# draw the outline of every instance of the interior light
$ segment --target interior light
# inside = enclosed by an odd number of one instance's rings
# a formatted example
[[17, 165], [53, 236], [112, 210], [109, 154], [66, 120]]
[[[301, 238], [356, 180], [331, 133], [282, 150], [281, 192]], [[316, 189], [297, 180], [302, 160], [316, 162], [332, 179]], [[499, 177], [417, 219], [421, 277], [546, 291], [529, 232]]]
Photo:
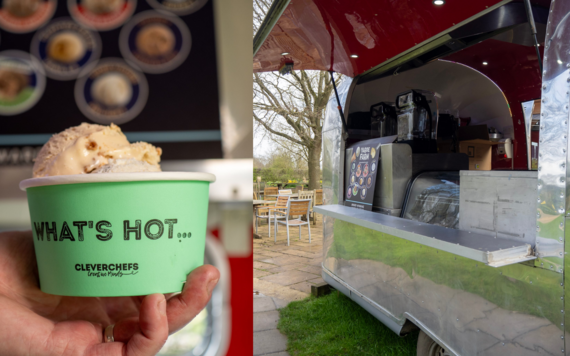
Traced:
[[433, 0], [433, 4], [437, 6], [440, 6], [445, 4], [445, 0]]
[[280, 54], [283, 56], [287, 55], [290, 53], [288, 52], [284, 52]]
[[488, 65], [488, 62], [485, 61], [481, 64], [485, 65]]
[[359, 56], [355, 54], [349, 56], [352, 58], [358, 58]]

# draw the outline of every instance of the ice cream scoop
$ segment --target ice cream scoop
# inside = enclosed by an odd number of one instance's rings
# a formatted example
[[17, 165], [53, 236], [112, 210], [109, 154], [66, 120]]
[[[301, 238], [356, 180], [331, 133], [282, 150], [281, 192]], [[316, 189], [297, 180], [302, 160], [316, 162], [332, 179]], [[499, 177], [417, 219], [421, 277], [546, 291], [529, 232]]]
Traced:
[[[130, 143], [119, 127], [113, 124], [106, 126], [84, 123], [78, 126], [67, 129], [53, 136], [42, 148], [38, 154], [33, 169], [33, 176], [38, 177], [92, 173], [100, 169], [100, 173], [110, 172], [114, 169], [123, 169], [119, 172], [160, 171], [159, 163], [162, 150], [145, 142]], [[113, 168], [114, 165], [123, 166], [122, 168]], [[133, 167], [126, 167], [134, 163]]]
[[48, 55], [53, 59], [65, 63], [71, 63], [80, 59], [85, 54], [85, 46], [80, 36], [76, 33], [66, 31], [56, 35], [48, 42]]
[[15, 99], [18, 95], [28, 84], [28, 77], [24, 74], [13, 70], [1, 68], [0, 71], [0, 99], [7, 100], [11, 100]]
[[3, 0], [2, 6], [11, 14], [17, 17], [27, 17], [31, 15], [36, 12], [39, 6], [40, 6], [41, 0]]
[[82, 0], [80, 3], [90, 11], [99, 14], [103, 14], [112, 12], [117, 10], [124, 4], [124, 0]]
[[92, 96], [99, 101], [109, 107], [114, 107], [126, 105], [132, 97], [132, 88], [127, 78], [123, 75], [115, 72], [111, 72], [96, 79], [92, 87]]
[[175, 42], [175, 37], [172, 31], [167, 27], [161, 24], [152, 24], [144, 27], [139, 33], [136, 38], [136, 44], [139, 50], [149, 56], [161, 56], [167, 54], [174, 48]]
[[121, 173], [144, 172], [160, 172], [161, 170], [159, 166], [150, 164], [144, 161], [139, 160], [132, 158], [127, 159], [109, 159], [109, 163], [96, 169], [92, 173]]

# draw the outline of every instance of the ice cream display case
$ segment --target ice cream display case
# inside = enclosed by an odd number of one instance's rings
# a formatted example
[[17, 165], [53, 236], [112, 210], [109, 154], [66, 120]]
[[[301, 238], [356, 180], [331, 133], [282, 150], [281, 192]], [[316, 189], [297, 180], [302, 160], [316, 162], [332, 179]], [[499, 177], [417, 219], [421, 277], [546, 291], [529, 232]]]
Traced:
[[[368, 1], [331, 8], [316, 0], [289, 4], [275, 23], [282, 24], [310, 11], [323, 21], [316, 24], [298, 20], [293, 27], [268, 25], [253, 60], [259, 71], [272, 70], [279, 51], [285, 51], [278, 37], [287, 33], [299, 47], [286, 47], [297, 69], [333, 70], [346, 75], [327, 105], [323, 130], [323, 177], [324, 205], [314, 209], [324, 215], [322, 278], [371, 313], [400, 336], [419, 328], [418, 355], [515, 355], [568, 354], [568, 309], [565, 304], [568, 224], [568, 71], [567, 19], [570, 4], [556, 1], [494, 1], [467, 3], [409, 1], [404, 4]], [[392, 140], [379, 146], [378, 168], [387, 163], [389, 169], [377, 170], [375, 192], [382, 203], [401, 197], [400, 213], [385, 209], [365, 209], [354, 205], [354, 184], [359, 185], [357, 150], [380, 137], [374, 106], [379, 102], [393, 106], [399, 123]], [[387, 148], [408, 145], [410, 154], [399, 155]], [[408, 168], [396, 172], [393, 161]], [[378, 181], [388, 187], [382, 191]]]

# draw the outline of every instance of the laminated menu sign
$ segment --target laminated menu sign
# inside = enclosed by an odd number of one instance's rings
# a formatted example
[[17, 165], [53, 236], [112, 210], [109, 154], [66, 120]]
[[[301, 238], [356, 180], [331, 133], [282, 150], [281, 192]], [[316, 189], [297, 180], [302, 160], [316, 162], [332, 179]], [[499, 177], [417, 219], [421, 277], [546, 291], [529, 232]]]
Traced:
[[379, 148], [381, 144], [380, 139], [374, 139], [358, 142], [347, 149], [347, 176], [345, 187], [345, 206], [353, 207], [366, 210], [372, 210], [372, 206], [374, 197], [375, 182], [378, 168]]

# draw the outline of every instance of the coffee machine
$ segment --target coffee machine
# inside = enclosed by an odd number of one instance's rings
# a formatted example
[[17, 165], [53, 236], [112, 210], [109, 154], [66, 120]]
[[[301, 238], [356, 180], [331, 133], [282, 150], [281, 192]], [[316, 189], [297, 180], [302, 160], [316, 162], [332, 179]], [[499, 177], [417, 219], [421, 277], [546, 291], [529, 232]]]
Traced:
[[411, 90], [399, 94], [396, 99], [396, 109], [398, 110], [397, 119], [397, 142], [409, 144], [412, 148], [413, 153], [437, 153], [436, 133], [437, 131], [437, 117], [434, 124], [434, 122], [429, 104], [424, 92], [417, 90]]
[[371, 106], [370, 110], [371, 118], [371, 131], [379, 133], [379, 137], [385, 137], [395, 135], [397, 134], [397, 119], [396, 108], [392, 105], [388, 103], [384, 102], [380, 102]]

